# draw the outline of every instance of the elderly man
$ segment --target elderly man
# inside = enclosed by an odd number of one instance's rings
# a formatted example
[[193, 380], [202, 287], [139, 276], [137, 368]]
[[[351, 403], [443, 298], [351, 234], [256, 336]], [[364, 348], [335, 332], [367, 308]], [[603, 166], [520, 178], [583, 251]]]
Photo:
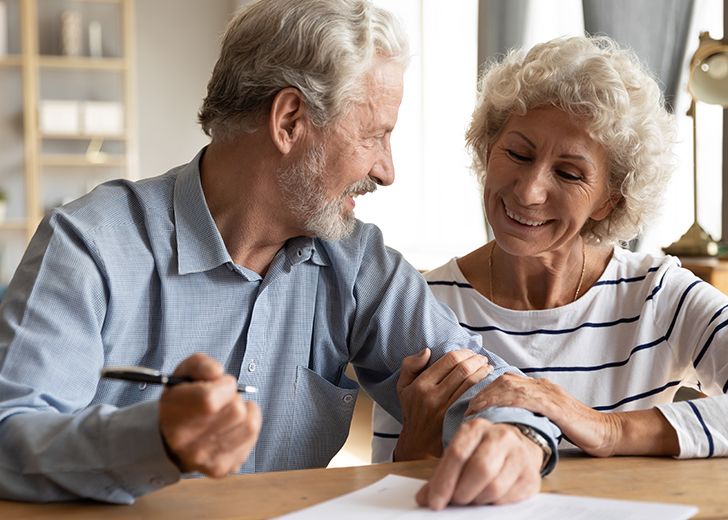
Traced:
[[[46, 501], [85, 497], [121, 503], [179, 480], [182, 473], [199, 472], [218, 477], [237, 470], [248, 472], [324, 466], [342, 445], [347, 434], [357, 390], [342, 370], [351, 361], [364, 388], [389, 412], [401, 418], [398, 395], [415, 376], [398, 370], [404, 357], [427, 347], [445, 372], [479, 378], [487, 372], [479, 341], [460, 328], [452, 314], [435, 302], [421, 276], [396, 253], [384, 246], [378, 228], [354, 220], [354, 198], [394, 181], [389, 142], [401, 99], [406, 43], [391, 15], [362, 0], [261, 0], [242, 11], [229, 25], [200, 115], [201, 126], [213, 139], [192, 161], [161, 176], [137, 182], [111, 181], [79, 200], [52, 212], [39, 228], [7, 292], [0, 318], [0, 498]], [[549, 421], [517, 408], [492, 409], [463, 424], [466, 398], [509, 368], [492, 355], [493, 374], [456, 400], [445, 418], [444, 440], [450, 443], [433, 478], [418, 496], [420, 504], [438, 509], [449, 503], [515, 501], [538, 491], [541, 471], [553, 467], [556, 429]], [[166, 389], [98, 378], [106, 365], [140, 365], [186, 377], [189, 381]], [[259, 392], [246, 401], [235, 392], [238, 383], [257, 386]]]

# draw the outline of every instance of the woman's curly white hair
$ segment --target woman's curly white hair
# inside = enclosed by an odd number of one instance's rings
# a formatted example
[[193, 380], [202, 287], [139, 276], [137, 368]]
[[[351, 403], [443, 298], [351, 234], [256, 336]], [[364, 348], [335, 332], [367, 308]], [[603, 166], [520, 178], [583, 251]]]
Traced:
[[485, 182], [488, 151], [512, 114], [524, 115], [535, 107], [552, 105], [584, 121], [591, 137], [605, 148], [608, 158], [610, 196], [614, 206], [610, 215], [602, 221], [588, 220], [582, 231], [582, 236], [591, 243], [625, 242], [635, 237], [655, 214], [675, 164], [672, 148], [675, 139], [673, 118], [664, 107], [664, 100], [658, 85], [633, 52], [621, 48], [610, 38], [601, 36], [560, 38], [534, 46], [529, 52], [511, 51], [501, 60], [490, 65], [481, 76], [477, 104], [465, 139], [474, 156], [474, 166], [481, 183]]

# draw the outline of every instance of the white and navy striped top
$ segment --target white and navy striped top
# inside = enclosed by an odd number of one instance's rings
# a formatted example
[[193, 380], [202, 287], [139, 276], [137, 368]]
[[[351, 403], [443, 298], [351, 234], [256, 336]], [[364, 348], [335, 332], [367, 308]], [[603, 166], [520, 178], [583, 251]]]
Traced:
[[[463, 275], [454, 259], [426, 275], [430, 288], [438, 299], [453, 309], [464, 328], [482, 334], [484, 347], [532, 377], [545, 377], [560, 385], [578, 399], [600, 411], [623, 411], [658, 407], [679, 434], [680, 458], [728, 456], [728, 346], [728, 297], [680, 266], [678, 259], [631, 252], [616, 247], [613, 256], [599, 280], [577, 301], [558, 308], [530, 311], [517, 311], [500, 307], [473, 289]], [[400, 425], [381, 409], [374, 409], [373, 461], [390, 460]], [[712, 397], [684, 402], [672, 403], [679, 385], [693, 387]]]

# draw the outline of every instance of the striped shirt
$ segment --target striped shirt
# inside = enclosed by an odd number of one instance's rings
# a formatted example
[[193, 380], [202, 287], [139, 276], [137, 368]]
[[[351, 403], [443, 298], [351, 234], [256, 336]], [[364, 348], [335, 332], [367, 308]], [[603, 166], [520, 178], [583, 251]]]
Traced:
[[[519, 311], [499, 307], [472, 288], [461, 272], [455, 259], [425, 275], [430, 288], [438, 299], [452, 308], [465, 328], [481, 335], [485, 347], [532, 377], [551, 379], [581, 401], [600, 411], [626, 411], [657, 407], [677, 431], [681, 458], [728, 456], [728, 340], [728, 297], [681, 267], [678, 259], [631, 252], [616, 247], [613, 256], [599, 280], [579, 300], [564, 306], [547, 310]], [[373, 460], [387, 460], [391, 455], [400, 425], [380, 409], [375, 409], [373, 419], [375, 434]], [[680, 386], [692, 387], [712, 397], [676, 403], [672, 400]], [[561, 447], [571, 446], [563, 440]]]

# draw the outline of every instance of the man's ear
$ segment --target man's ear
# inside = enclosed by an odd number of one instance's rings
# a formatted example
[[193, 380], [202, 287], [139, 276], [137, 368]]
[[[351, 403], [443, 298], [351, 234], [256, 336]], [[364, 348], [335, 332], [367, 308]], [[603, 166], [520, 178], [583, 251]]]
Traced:
[[306, 128], [310, 121], [306, 113], [304, 100], [299, 90], [292, 87], [287, 87], [278, 92], [274, 98], [271, 107], [269, 117], [269, 126], [270, 136], [277, 149], [283, 154], [289, 153], [295, 144], [305, 137]]

